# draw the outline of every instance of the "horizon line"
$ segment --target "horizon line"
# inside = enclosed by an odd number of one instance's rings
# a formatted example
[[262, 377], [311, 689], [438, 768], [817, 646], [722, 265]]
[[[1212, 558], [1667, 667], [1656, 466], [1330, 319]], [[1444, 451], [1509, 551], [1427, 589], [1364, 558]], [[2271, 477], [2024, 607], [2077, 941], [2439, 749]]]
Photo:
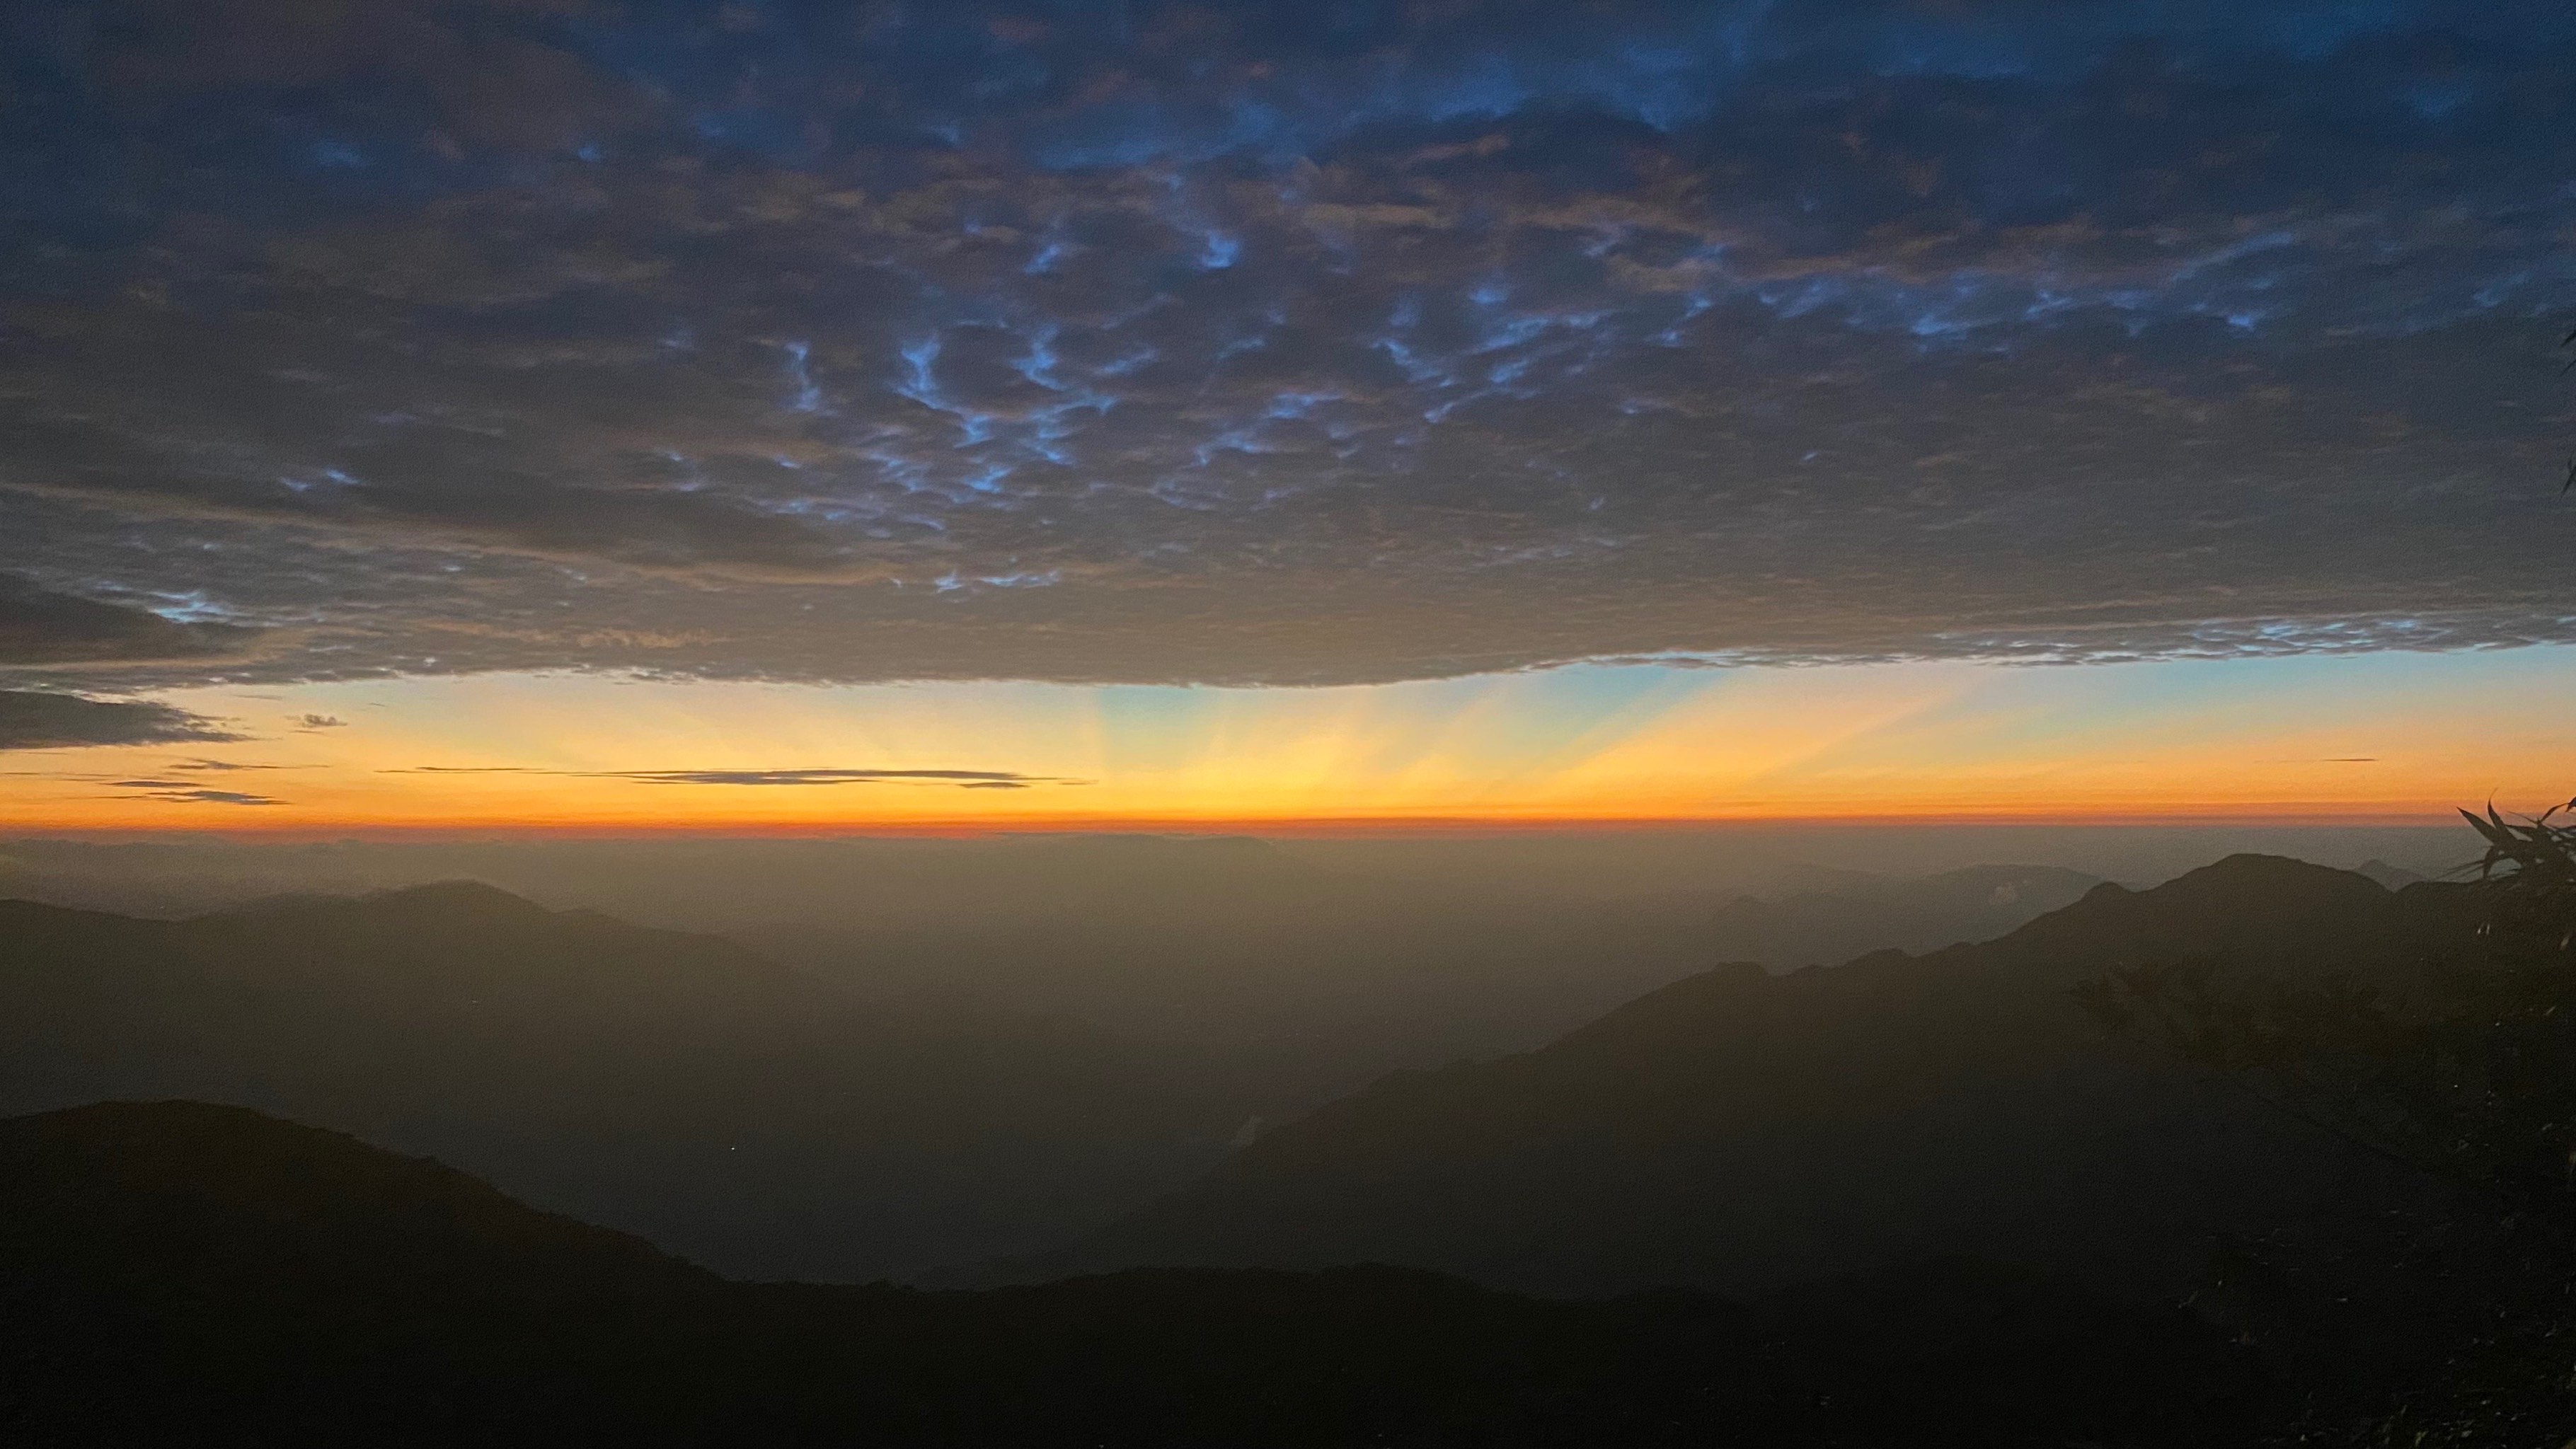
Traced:
[[1659, 817], [1313, 816], [1291, 817], [1115, 817], [1014, 821], [961, 819], [853, 822], [786, 821], [648, 825], [630, 821], [416, 822], [325, 821], [142, 826], [28, 823], [7, 828], [1, 839], [132, 840], [213, 838], [275, 841], [373, 839], [551, 839], [574, 840], [749, 839], [812, 840], [890, 838], [952, 839], [1099, 836], [1353, 838], [1716, 833], [1777, 830], [2019, 829], [2459, 829], [2455, 809], [2358, 810], [2310, 807], [2249, 811], [1956, 812]]

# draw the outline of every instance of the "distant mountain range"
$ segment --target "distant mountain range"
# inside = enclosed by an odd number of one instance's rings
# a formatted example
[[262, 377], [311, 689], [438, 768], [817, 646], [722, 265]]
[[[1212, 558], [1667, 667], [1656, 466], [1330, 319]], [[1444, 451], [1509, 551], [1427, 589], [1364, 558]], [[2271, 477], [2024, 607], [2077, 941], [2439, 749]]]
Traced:
[[587, 912], [551, 912], [489, 887], [451, 883], [352, 899], [288, 899], [180, 922], [139, 919], [0, 901], [0, 1110], [31, 1110], [115, 1097], [186, 1097], [240, 1103], [466, 1165], [536, 1202], [633, 1231], [738, 1274], [861, 1280], [949, 1259], [1032, 1249], [1177, 1184], [1215, 1159], [1250, 1109], [1203, 1053], [1135, 1043], [1079, 1022], [955, 1001], [868, 1004], [720, 939], [641, 929]]
[[[1, 1442], [186, 1442], [147, 1426], [200, 1424], [207, 1442], [315, 1442], [397, 1420], [420, 1441], [991, 1444], [1921, 1444], [1931, 1423], [1969, 1444], [2255, 1444], [2254, 1419], [2313, 1438], [2322, 1405], [2366, 1425], [2390, 1382], [2435, 1383], [2484, 1321], [2480, 1285], [2555, 1272], [2563, 1254], [2422, 1172], [2279, 1104], [2254, 1082], [2109, 1033], [2078, 993], [2127, 966], [2208, 960], [2235, 982], [2402, 987], [2476, 936], [2474, 891], [2239, 855], [2146, 891], [2002, 866], [1902, 884], [1863, 879], [1775, 898], [1646, 897], [1535, 931], [1413, 969], [1322, 959], [1309, 982], [1194, 983], [1171, 961], [1123, 977], [1070, 948], [1070, 997], [1140, 981], [1202, 1036], [1163, 1039], [906, 981], [868, 998], [719, 938], [645, 929], [459, 882], [354, 898], [284, 897], [177, 922], [0, 901], [0, 1112], [38, 1113], [0, 1126]], [[1536, 1048], [1407, 1070], [1257, 1132], [1242, 1124], [1299, 1088], [1248, 1043], [1261, 1007], [1299, 1024], [1278, 1046], [1378, 1011], [1399, 1019], [1368, 1051], [1436, 1044], [1401, 1022], [1448, 989], [1480, 1031], [1518, 1030], [1626, 977], [1658, 984]], [[1993, 939], [1782, 970], [1833, 941], [1984, 933]], [[2442, 1381], [2443, 1403], [2511, 1403], [2516, 1424], [2557, 1424], [2525, 1385]], [[727, 1283], [729, 1278], [907, 1278], [964, 1292]], [[1707, 966], [1725, 940], [1771, 960]]]
[[[2255, 1222], [2402, 1197], [2412, 1186], [2222, 1081], [2115, 1050], [2072, 1004], [2070, 988], [2146, 953], [2245, 948], [2291, 919], [2344, 963], [2393, 950], [2408, 901], [2355, 874], [2245, 856], [2140, 894], [2047, 868], [1985, 867], [1902, 883], [1860, 876], [1772, 899], [1663, 896], [1489, 925], [1449, 918], [1290, 970], [1257, 910], [1226, 941], [1216, 906], [1164, 956], [1107, 954], [1123, 926], [1002, 955], [964, 944], [949, 959], [969, 990], [938, 991], [901, 941], [871, 956], [879, 994], [861, 997], [721, 939], [645, 929], [459, 882], [353, 898], [287, 897], [177, 922], [0, 901], [0, 1110], [34, 1110], [120, 1096], [234, 1101], [462, 1164], [536, 1203], [630, 1231], [736, 1274], [844, 1281], [944, 1269], [940, 1282], [1155, 1262], [1315, 1266], [1383, 1259], [1551, 1292], [1698, 1285], [1736, 1291], [1946, 1252], [2178, 1282], [2216, 1235]], [[1911, 945], [2009, 932], [1988, 944], [1790, 972], [1709, 964], [1740, 952], [1782, 967], [1864, 941]], [[1648, 992], [1535, 1052], [1462, 1062], [1456, 1049], [1528, 1040], [1544, 1022]], [[1298, 1117], [1341, 1079], [1300, 1052], [1339, 1067], [1439, 1062]]]
[[2419, 872], [2402, 868], [2381, 859], [2373, 858], [2354, 868], [2354, 873], [2364, 876], [2392, 891], [2401, 890], [2408, 886], [2433, 879]]
[[741, 933], [754, 948], [867, 997], [966, 989], [992, 1001], [1079, 1017], [1138, 1037], [1198, 1044], [1247, 1069], [1265, 1094], [1265, 1115], [1291, 1114], [1348, 1092], [1389, 1070], [1532, 1048], [1638, 995], [1726, 961], [1752, 961], [1783, 970], [1891, 947], [1918, 950], [1993, 937], [2081, 897], [2098, 879], [2055, 867], [1988, 865], [1908, 880], [1824, 869], [1798, 872], [1799, 887], [1757, 897], [1733, 891], [1665, 892], [1604, 901], [1518, 897], [1325, 871], [1263, 850], [1160, 850], [1138, 843], [1131, 850], [1181, 862], [1151, 890], [1104, 889], [962, 912], [925, 925], [783, 926]]
[[1701, 970], [1738, 944], [1784, 962], [1856, 941], [1913, 943], [2000, 930], [2088, 883], [2070, 872], [1996, 867], [1903, 883], [1856, 876], [1782, 901], [1686, 896], [1500, 914], [1382, 883], [1324, 909], [1332, 878], [1239, 851], [1205, 853], [1202, 899], [1153, 919], [1109, 903], [1054, 930], [997, 938], [962, 919], [948, 936], [838, 936], [831, 959], [795, 970], [724, 939], [634, 927], [592, 912], [553, 912], [491, 887], [453, 882], [352, 898], [287, 894], [176, 922], [0, 900], [0, 1110], [33, 1110], [113, 1097], [182, 1097], [240, 1103], [460, 1163], [534, 1202], [638, 1233], [730, 1272], [846, 1281], [1041, 1251], [1108, 1222], [1213, 1165], [1254, 1122], [1292, 1116], [1390, 1069], [1530, 1045], [1640, 992]]
[[1955, 1262], [1828, 1286], [1782, 1308], [1751, 1311], [1698, 1295], [1552, 1304], [1405, 1269], [1347, 1268], [1319, 1274], [1144, 1272], [981, 1294], [728, 1283], [626, 1236], [526, 1208], [465, 1174], [238, 1108], [166, 1102], [104, 1104], [0, 1122], [0, 1440], [40, 1445], [599, 1445], [1304, 1446], [1327, 1445], [1639, 1446], [2208, 1445], [2239, 1431], [2262, 1402], [2247, 1359], [2182, 1312], [2122, 1308], [2025, 1276]]
[[1914, 956], [1891, 951], [1777, 977], [1752, 964], [1720, 967], [1651, 993], [1534, 1052], [1403, 1073], [1269, 1133], [1195, 1184], [1064, 1251], [1019, 1266], [1037, 1276], [1147, 1263], [1305, 1267], [1362, 1260], [1421, 1265], [1527, 1291], [1600, 1292], [1683, 1285], [1742, 1293], [1939, 1254], [1968, 1254], [2152, 1295], [2187, 1293], [2228, 1238], [2293, 1229], [2330, 1237], [2436, 1201], [2431, 1183], [2214, 1075], [2114, 1043], [2076, 1002], [2074, 989], [2126, 963], [2215, 952], [2291, 975], [2399, 969], [2424, 943], [2465, 931], [2456, 888], [2417, 884], [2395, 895], [2365, 877], [2278, 858], [2240, 855], [2142, 893], [2107, 884], [1997, 940]]

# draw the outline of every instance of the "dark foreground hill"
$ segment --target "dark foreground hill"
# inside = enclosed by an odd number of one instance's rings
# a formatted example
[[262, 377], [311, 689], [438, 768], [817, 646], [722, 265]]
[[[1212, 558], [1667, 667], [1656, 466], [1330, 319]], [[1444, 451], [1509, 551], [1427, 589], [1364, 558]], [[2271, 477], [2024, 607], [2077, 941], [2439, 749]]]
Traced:
[[639, 1233], [732, 1272], [860, 1280], [935, 1261], [1036, 1247], [1144, 1201], [1213, 1160], [1248, 1110], [1203, 1058], [1057, 1019], [957, 1003], [867, 1004], [720, 939], [638, 928], [587, 912], [553, 912], [489, 887], [455, 883], [352, 899], [296, 899], [183, 921], [155, 921], [0, 900], [0, 1111], [28, 1111], [108, 1098], [185, 1097], [248, 1105], [459, 1163], [532, 1201]]
[[1192, 1186], [1035, 1268], [1040, 1274], [1160, 1263], [1297, 1268], [1369, 1260], [1419, 1265], [1526, 1291], [1605, 1292], [1683, 1285], [1739, 1293], [1951, 1253], [2004, 1262], [2144, 1295], [2177, 1298], [2202, 1284], [2213, 1250], [2229, 1241], [2287, 1232], [2323, 1242], [2438, 1206], [2443, 1192], [2427, 1178], [2273, 1106], [2242, 1083], [2115, 1043], [2077, 1001], [2076, 989], [2125, 964], [2215, 952], [2270, 973], [2398, 972], [2430, 943], [2467, 930], [2456, 890], [2422, 884], [2397, 895], [2360, 876], [2275, 857], [2238, 856], [2143, 893], [2106, 885], [1998, 940], [1912, 957], [1893, 952], [1775, 977], [1752, 965], [1722, 967], [1647, 995], [1534, 1053], [1400, 1074], [1267, 1135]]
[[1950, 1263], [1823, 1289], [1768, 1315], [1692, 1294], [1580, 1303], [1523, 1299], [1412, 1270], [1138, 1272], [986, 1293], [728, 1283], [625, 1236], [526, 1208], [467, 1175], [237, 1108], [168, 1102], [104, 1104], [0, 1122], [0, 1440], [43, 1445], [203, 1444], [1562, 1445], [2222, 1444], [2241, 1441], [2249, 1399], [2238, 1359], [2184, 1315], [2121, 1311], [2026, 1276]]

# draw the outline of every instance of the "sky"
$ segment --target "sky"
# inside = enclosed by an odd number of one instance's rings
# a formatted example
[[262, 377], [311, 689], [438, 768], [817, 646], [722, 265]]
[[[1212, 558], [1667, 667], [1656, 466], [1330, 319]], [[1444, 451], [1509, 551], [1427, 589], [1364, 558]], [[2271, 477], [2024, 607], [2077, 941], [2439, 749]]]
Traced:
[[2576, 649], [2517, 650], [2037, 667], [1965, 662], [1708, 669], [1597, 665], [1397, 684], [1285, 689], [989, 683], [842, 686], [640, 679], [579, 672], [395, 678], [263, 689], [214, 686], [171, 697], [228, 739], [160, 746], [29, 750], [6, 757], [0, 781], [20, 825], [57, 830], [226, 829], [311, 835], [375, 828], [648, 832], [675, 824], [720, 831], [844, 832], [1167, 827], [1316, 830], [1770, 820], [2140, 821], [2236, 819], [2374, 824], [2447, 817], [2456, 804], [2538, 804], [2567, 785], [2566, 720], [2576, 716]]
[[2459, 803], [2545, 804], [2576, 781], [2576, 501], [2560, 494], [2576, 418], [2561, 342], [2576, 313], [2576, 11], [2549, 3], [1913, 3], [693, 4], [572, 0], [23, 0], [0, 26], [0, 819], [40, 829], [844, 829], [1908, 817], [2430, 818]]

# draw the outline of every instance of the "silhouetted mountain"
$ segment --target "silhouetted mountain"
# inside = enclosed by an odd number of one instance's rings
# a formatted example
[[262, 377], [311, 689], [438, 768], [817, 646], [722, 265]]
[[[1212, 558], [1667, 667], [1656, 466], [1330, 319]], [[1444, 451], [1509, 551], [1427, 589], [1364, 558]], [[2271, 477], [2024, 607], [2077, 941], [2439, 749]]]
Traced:
[[464, 1164], [534, 1201], [625, 1228], [738, 1273], [858, 1278], [957, 1256], [1030, 1248], [1141, 1201], [1211, 1161], [1249, 1109], [1197, 1055], [1125, 1041], [1072, 1021], [951, 1001], [868, 1005], [720, 939], [635, 928], [588, 912], [555, 913], [488, 886], [451, 882], [356, 899], [282, 899], [188, 921], [149, 921], [0, 901], [0, 1106], [19, 1111], [114, 1097], [193, 1097], [259, 1107]]
[[[744, 934], [757, 948], [867, 996], [964, 985], [998, 1002], [1073, 1015], [1141, 1036], [1199, 1044], [1239, 1065], [1267, 1091], [1259, 1110], [1273, 1117], [1318, 1105], [1394, 1069], [1534, 1047], [1632, 997], [1732, 959], [1785, 969], [1891, 947], [1921, 949], [1993, 937], [2080, 896], [2096, 878], [2051, 867], [1985, 866], [1914, 879], [1807, 870], [1808, 888], [1763, 898], [1732, 892], [1669, 892], [1603, 901], [1503, 895], [1339, 874], [1268, 854], [1131, 842], [1127, 851], [1178, 864], [1151, 888], [1014, 900], [1005, 907], [922, 923], [876, 922], [860, 930], [786, 926]], [[1089, 852], [1068, 852], [1093, 880], [1107, 868]]]
[[1899, 881], [1848, 874], [1829, 889], [1808, 889], [1769, 897], [1739, 896], [1718, 907], [1696, 934], [1715, 959], [1752, 961], [1777, 970], [1844, 961], [1877, 950], [1926, 951], [1956, 943], [1982, 941], [2005, 934], [2039, 915], [2070, 905], [2102, 881], [2081, 872], [2054, 867], [1989, 865]]
[[[534, 1201], [634, 1231], [736, 1272], [847, 1279], [1048, 1248], [1188, 1180], [1255, 1116], [1276, 1121], [1395, 1066], [1514, 1046], [1705, 965], [1734, 911], [1770, 911], [1744, 930], [1776, 944], [1811, 928], [1896, 933], [1971, 929], [2021, 882], [2066, 874], [2000, 869], [1916, 882], [1837, 881], [1861, 894], [1773, 906], [1701, 896], [1488, 914], [1386, 888], [1342, 894], [1322, 924], [1310, 909], [1331, 876], [1270, 861], [1258, 843], [1128, 841], [1115, 850], [1065, 850], [1094, 876], [1125, 855], [1178, 862], [1203, 891], [1188, 913], [1138, 913], [1110, 901], [1052, 931], [1004, 943], [962, 921], [943, 936], [866, 940], [879, 994], [865, 1001], [722, 940], [634, 928], [592, 912], [555, 912], [480, 883], [450, 882], [348, 898], [285, 893], [177, 923], [0, 902], [0, 1109], [31, 1109], [118, 1096], [185, 1096], [255, 1105], [465, 1164]], [[1076, 1008], [1129, 1024], [1125, 1037], [1068, 1019]], [[1179, 1044], [1137, 1040], [1135, 1032], [1178, 1028]], [[1042, 1002], [1043, 1013], [992, 1006], [994, 1000]]]
[[2241, 1361], [2181, 1314], [2126, 1312], [2023, 1276], [1954, 1263], [1818, 1288], [1760, 1315], [1692, 1294], [1585, 1303], [1534, 1302], [1418, 1271], [1140, 1272], [980, 1294], [726, 1283], [626, 1237], [525, 1208], [464, 1174], [243, 1110], [168, 1101], [101, 1105], [0, 1122], [0, 1439], [49, 1445], [362, 1444], [1417, 1445], [2195, 1445], [2226, 1442], [2251, 1403]]
[[2430, 1184], [2219, 1079], [2115, 1044], [2079, 1006], [2072, 989], [2127, 962], [2211, 951], [2286, 973], [2393, 969], [2430, 934], [2460, 930], [2455, 893], [2423, 885], [2397, 897], [2361, 876], [2272, 857], [2238, 856], [2143, 893], [2107, 884], [1999, 940], [1914, 957], [1892, 952], [1776, 978], [1755, 965], [1724, 966], [1652, 993], [1533, 1053], [1397, 1075], [1262, 1137], [1203, 1180], [1033, 1269], [1041, 1272], [1141, 1263], [1307, 1266], [1364, 1259], [1412, 1264], [1538, 1291], [1598, 1291], [1687, 1284], [1735, 1292], [1952, 1253], [2070, 1274], [2124, 1290], [2163, 1293], [2189, 1288], [2222, 1235], [2354, 1224], [2431, 1200]]
[[576, 1366], [589, 1344], [630, 1338], [674, 1298], [718, 1281], [636, 1239], [523, 1207], [471, 1176], [238, 1108], [170, 1102], [102, 1104], [0, 1123], [0, 1436], [13, 1444], [263, 1442], [289, 1424], [319, 1435], [334, 1424], [354, 1443], [374, 1438], [360, 1424], [394, 1425], [478, 1380], [500, 1397], [542, 1405], [545, 1381]]
[[2389, 890], [2395, 891], [2431, 879], [2421, 873], [2395, 866], [2384, 860], [2373, 858], [2354, 868], [2354, 873], [2361, 875]]
[[171, 842], [119, 845], [15, 842], [0, 859], [0, 893], [128, 914], [202, 913], [210, 903], [313, 904], [305, 879], [341, 892], [456, 870], [516, 883], [549, 904], [588, 903], [628, 920], [724, 930], [757, 952], [871, 1001], [964, 990], [1006, 1009], [1076, 1017], [1130, 1037], [1205, 1047], [1251, 1095], [1242, 1114], [1277, 1120], [1346, 1094], [1390, 1070], [1534, 1048], [1644, 992], [1733, 959], [1786, 969], [1889, 947], [1920, 949], [1995, 936], [2077, 895], [2093, 878], [2047, 867], [1986, 866], [1916, 879], [1767, 861], [1740, 844], [1634, 841], [1270, 842], [1250, 839], [1089, 836], [965, 841], [595, 842], [574, 846], [340, 844], [254, 849]]

